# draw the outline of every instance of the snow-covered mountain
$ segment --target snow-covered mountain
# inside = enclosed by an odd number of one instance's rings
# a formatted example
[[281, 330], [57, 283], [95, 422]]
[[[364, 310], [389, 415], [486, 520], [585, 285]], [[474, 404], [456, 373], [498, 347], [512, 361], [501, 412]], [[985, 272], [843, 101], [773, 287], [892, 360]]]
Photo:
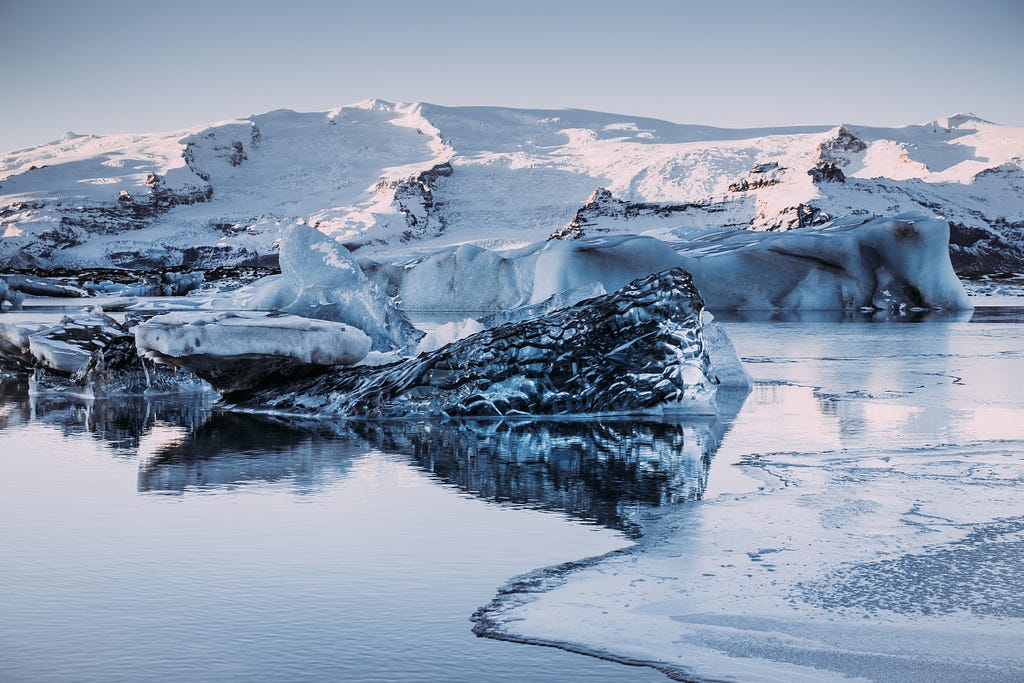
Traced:
[[301, 220], [344, 242], [360, 256], [383, 259], [467, 242], [502, 250], [554, 236], [566, 238], [614, 233], [643, 233], [671, 241], [712, 228], [789, 230], [851, 215], [893, 215], [917, 210], [943, 217], [951, 223], [951, 256], [959, 273], [1024, 271], [1024, 128], [998, 125], [966, 113], [902, 129], [850, 125], [732, 130], [578, 110], [541, 110], [401, 104], [373, 100], [325, 112], [303, 113], [282, 110], [172, 133], [101, 136], [68, 134], [52, 143], [0, 156], [0, 267], [206, 267], [246, 263], [274, 263], [282, 230]]

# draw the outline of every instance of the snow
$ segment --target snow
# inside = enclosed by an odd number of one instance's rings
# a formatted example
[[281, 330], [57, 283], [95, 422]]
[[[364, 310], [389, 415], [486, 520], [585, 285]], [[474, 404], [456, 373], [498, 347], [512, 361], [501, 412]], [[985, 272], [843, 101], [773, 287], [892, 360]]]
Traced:
[[183, 358], [193, 355], [218, 357], [265, 356], [285, 358], [303, 363], [327, 366], [354, 364], [367, 355], [371, 341], [366, 334], [348, 325], [269, 312], [196, 312], [186, 311], [158, 315], [140, 324], [135, 329], [136, 344], [141, 354], [156, 360]]
[[[1002, 126], [968, 116], [901, 128], [842, 126], [865, 144], [864, 151], [834, 152], [848, 182], [814, 183], [807, 173], [815, 164], [819, 146], [837, 136], [840, 127], [819, 127], [729, 130], [589, 111], [458, 107], [373, 100], [322, 112], [277, 111], [166, 134], [72, 137], [0, 157], [0, 262], [74, 266], [131, 265], [142, 257], [169, 265], [203, 261], [255, 262], [273, 255], [286, 229], [300, 220], [376, 259], [387, 260], [462, 244], [527, 244], [537, 242], [568, 223], [595, 188], [607, 188], [619, 200], [670, 206], [664, 213], [597, 219], [592, 230], [622, 233], [681, 228], [795, 228], [798, 207], [813, 207], [835, 218], [848, 215], [886, 216], [925, 210], [965, 226], [992, 229], [1016, 243], [1020, 237], [1003, 225], [1024, 220], [1019, 188], [1024, 182], [1024, 128]], [[135, 220], [117, 200], [123, 191], [145, 205], [157, 186], [180, 198], [210, 193]], [[771, 184], [740, 192], [728, 189], [764, 164], [776, 164]], [[451, 171], [424, 181], [422, 175], [446, 163]]]

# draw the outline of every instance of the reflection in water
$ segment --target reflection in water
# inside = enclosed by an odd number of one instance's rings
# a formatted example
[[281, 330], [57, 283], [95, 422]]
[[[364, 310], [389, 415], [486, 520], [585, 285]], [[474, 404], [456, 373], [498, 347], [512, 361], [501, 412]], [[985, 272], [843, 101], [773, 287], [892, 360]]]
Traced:
[[406, 457], [444, 482], [489, 501], [556, 510], [614, 528], [626, 528], [628, 515], [641, 507], [671, 504], [700, 498], [706, 488], [710, 461], [746, 395], [720, 395], [720, 416], [490, 421], [438, 421], [422, 420], [325, 422], [213, 411], [209, 397], [193, 396], [109, 401], [85, 400], [56, 396], [27, 398], [21, 385], [0, 383], [0, 429], [32, 421], [50, 425], [67, 435], [86, 433], [105, 444], [108, 451], [120, 457], [137, 455], [140, 461], [137, 485], [140, 492], [184, 492], [191, 489], [224, 491], [255, 482], [286, 482], [295, 494], [314, 492], [345, 476], [354, 460], [374, 449]]
[[906, 310], [902, 311], [876, 310], [863, 311], [857, 310], [713, 310], [714, 317], [719, 321], [728, 322], [773, 323], [837, 323], [906, 322], [910, 323], [931, 322], [965, 322], [972, 321], [972, 310], [945, 311], [941, 310]]
[[144, 397], [122, 397], [114, 399], [86, 399], [59, 395], [27, 396], [27, 383], [0, 381], [0, 428], [11, 428], [31, 421], [53, 426], [65, 436], [87, 433], [106, 445], [117, 456], [130, 456], [137, 452], [142, 438], [157, 425], [170, 425], [187, 432], [195, 429], [209, 418], [213, 396], [196, 394], [176, 396]]
[[410, 455], [419, 466], [463, 490], [490, 501], [526, 505], [555, 510], [614, 528], [627, 528], [627, 516], [640, 507], [673, 504], [700, 498], [707, 484], [708, 468], [723, 432], [718, 419], [692, 418], [630, 419], [626, 418], [578, 421], [537, 420], [500, 422], [400, 423], [362, 423], [354, 428], [379, 448]]
[[139, 491], [183, 491], [190, 487], [225, 489], [248, 482], [289, 480], [299, 493], [311, 491], [344, 475], [355, 458], [373, 449], [406, 456], [445, 482], [487, 500], [556, 510], [615, 528], [627, 528], [626, 517], [641, 506], [671, 504], [700, 498], [707, 484], [709, 462], [739, 406], [734, 400], [726, 417], [619, 418], [598, 420], [418, 421], [286, 422], [272, 417], [216, 412], [203, 427], [158, 447], [140, 466]]
[[224, 489], [254, 481], [271, 482], [288, 480], [299, 494], [312, 492], [322, 487], [324, 483], [342, 478], [354, 459], [368, 450], [364, 441], [350, 435], [327, 433], [324, 425], [315, 423], [305, 428], [277, 420], [246, 414], [217, 412], [196, 430], [154, 448], [153, 455], [140, 464], [138, 487], [139, 491], [182, 492], [191, 487]]

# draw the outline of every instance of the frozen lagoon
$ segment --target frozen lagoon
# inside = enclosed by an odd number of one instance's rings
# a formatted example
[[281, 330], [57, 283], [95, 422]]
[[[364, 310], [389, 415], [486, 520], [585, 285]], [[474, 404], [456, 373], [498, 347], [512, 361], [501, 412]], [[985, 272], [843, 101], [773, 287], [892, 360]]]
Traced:
[[[650, 482], [623, 468], [621, 485], [610, 494], [588, 458], [526, 470], [498, 450], [495, 468], [462, 469], [376, 439], [284, 426], [262, 428], [230, 416], [212, 416], [203, 401], [152, 401], [136, 408], [108, 410], [26, 399], [15, 386], [3, 399], [0, 501], [0, 669], [16, 680], [99, 680], [152, 677], [178, 680], [341, 677], [351, 680], [658, 680], [662, 675], [554, 650], [473, 638], [469, 618], [510, 576], [527, 573], [529, 593], [502, 593], [487, 614], [491, 635], [546, 643], [618, 659], [648, 661], [699, 679], [783, 680], [854, 676], [878, 680], [1019, 680], [1021, 676], [1021, 482], [1024, 454], [1020, 383], [1024, 340], [1019, 317], [979, 308], [972, 323], [726, 323], [757, 384], [738, 416], [713, 428], [688, 426], [710, 445], [698, 502], [653, 506], [696, 496], [650, 495]], [[574, 519], [614, 522], [578, 495], [581, 479], [594, 502], [641, 525], [644, 535], [635, 546], [622, 535]], [[590, 556], [580, 567], [530, 571]]]

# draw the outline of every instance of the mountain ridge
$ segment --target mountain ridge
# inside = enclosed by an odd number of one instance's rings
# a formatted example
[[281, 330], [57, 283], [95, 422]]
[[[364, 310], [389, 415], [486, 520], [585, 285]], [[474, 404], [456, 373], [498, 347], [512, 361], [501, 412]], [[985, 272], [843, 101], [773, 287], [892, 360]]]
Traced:
[[967, 112], [900, 128], [842, 125], [733, 129], [693, 125], [586, 110], [462, 107], [370, 100], [321, 112], [274, 111], [165, 133], [95, 136], [69, 133], [55, 141], [0, 156], [0, 268], [207, 267], [248, 263], [272, 265], [283, 229], [305, 221], [369, 258], [392, 259], [463, 242], [494, 248], [515, 247], [553, 236], [560, 238], [628, 232], [648, 234], [670, 241], [708, 229], [789, 230], [849, 216], [877, 216], [922, 211], [943, 217], [951, 223], [951, 255], [959, 273], [1024, 271], [1024, 127], [999, 126]]

